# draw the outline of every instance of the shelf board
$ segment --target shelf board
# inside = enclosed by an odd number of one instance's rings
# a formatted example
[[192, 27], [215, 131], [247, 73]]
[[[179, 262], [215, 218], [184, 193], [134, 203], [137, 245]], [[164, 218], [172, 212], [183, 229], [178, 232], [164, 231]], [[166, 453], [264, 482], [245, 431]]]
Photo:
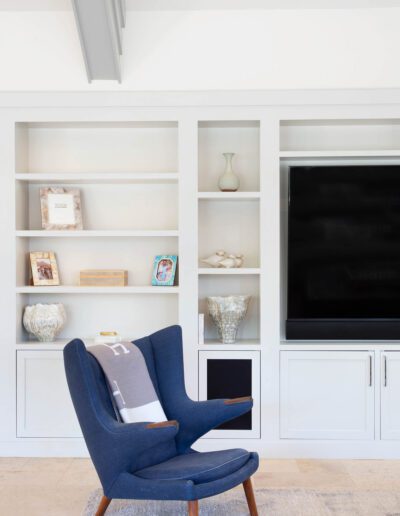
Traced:
[[379, 157], [400, 157], [400, 150], [324, 150], [320, 151], [280, 151], [280, 159], [295, 159], [299, 158], [303, 159], [312, 158], [345, 158], [354, 157], [358, 158]]
[[34, 340], [29, 340], [17, 342], [16, 347], [17, 350], [42, 350], [40, 351], [49, 350], [63, 350], [65, 346], [71, 339], [58, 339], [52, 342], [41, 342]]
[[137, 183], [173, 183], [178, 181], [178, 173], [17, 173], [14, 178], [19, 181], [23, 181], [36, 184], [43, 183], [47, 184], [52, 183], [91, 184], [103, 183], [108, 184], [113, 184], [118, 183], [122, 184]]
[[260, 274], [261, 270], [260, 268], [212, 268], [202, 267], [198, 269], [198, 275], [255, 275]]
[[65, 237], [80, 238], [95, 237], [99, 238], [110, 237], [179, 237], [179, 230], [16, 230], [16, 237], [35, 238], [39, 237], [44, 238]]
[[215, 199], [222, 200], [245, 200], [260, 199], [260, 192], [245, 192], [239, 191], [241, 192], [198, 192], [197, 196], [198, 199], [211, 200]]
[[22, 286], [16, 287], [16, 293], [23, 294], [178, 294], [179, 290], [179, 286], [136, 286], [114, 287], [88, 287], [60, 285], [61, 286]]
[[199, 344], [198, 347], [199, 350], [212, 350], [221, 351], [225, 350], [229, 351], [240, 350], [260, 350], [261, 344], [259, 339], [239, 339], [233, 344], [224, 344], [217, 340], [210, 339], [206, 339], [204, 344]]
[[[29, 340], [17, 342], [16, 347], [17, 350], [39, 350], [43, 351], [52, 350], [63, 350], [64, 348], [73, 338], [67, 339], [57, 339], [52, 342], [40, 342], [36, 340]], [[89, 339], [81, 338], [87, 348], [96, 343], [93, 338]]]

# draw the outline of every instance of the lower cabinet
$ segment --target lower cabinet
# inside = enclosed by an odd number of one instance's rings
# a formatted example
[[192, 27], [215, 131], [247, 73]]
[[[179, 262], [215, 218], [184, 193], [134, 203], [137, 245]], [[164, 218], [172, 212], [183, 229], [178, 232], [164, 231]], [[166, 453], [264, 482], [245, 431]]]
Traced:
[[199, 400], [233, 398], [248, 396], [253, 396], [253, 408], [250, 412], [224, 424], [205, 435], [209, 438], [260, 438], [260, 351], [199, 351]]
[[17, 352], [17, 437], [80, 437], [81, 433], [72, 403], [68, 389], [64, 368], [62, 351], [50, 351], [25, 350]]
[[[367, 351], [281, 351], [280, 418], [280, 437], [298, 439], [356, 439], [365, 440], [374, 439], [374, 355]], [[400, 372], [400, 361], [397, 366]]]
[[388, 440], [396, 440], [400, 439], [400, 352], [398, 351], [383, 352], [381, 356], [382, 360], [381, 365], [381, 375], [382, 379], [381, 384], [381, 439]]

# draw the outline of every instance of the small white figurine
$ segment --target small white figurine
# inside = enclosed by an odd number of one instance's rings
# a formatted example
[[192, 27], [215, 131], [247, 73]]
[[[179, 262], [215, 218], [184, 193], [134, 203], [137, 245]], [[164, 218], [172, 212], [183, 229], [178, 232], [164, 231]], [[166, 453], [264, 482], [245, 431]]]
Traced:
[[215, 253], [207, 258], [201, 260], [201, 262], [205, 263], [210, 266], [214, 268], [238, 268], [242, 267], [244, 259], [244, 254], [227, 254], [224, 250], [220, 250]]
[[231, 254], [227, 257], [228, 258], [223, 259], [220, 263], [221, 266], [225, 268], [235, 268], [236, 266], [236, 260], [235, 255]]
[[220, 264], [223, 259], [225, 258], [226, 254], [224, 250], [219, 250], [213, 255], [201, 260], [202, 262], [207, 264], [212, 267], [216, 268], [221, 266]]
[[236, 265], [234, 265], [238, 268], [242, 267], [244, 259], [244, 255], [242, 254], [237, 254], [235, 255]]

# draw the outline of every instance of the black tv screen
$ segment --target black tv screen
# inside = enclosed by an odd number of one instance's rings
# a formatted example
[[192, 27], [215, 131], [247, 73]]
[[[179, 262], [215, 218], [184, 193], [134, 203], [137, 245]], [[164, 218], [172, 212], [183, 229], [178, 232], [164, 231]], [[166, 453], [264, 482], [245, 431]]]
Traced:
[[335, 166], [291, 167], [289, 174], [288, 281], [288, 312], [287, 338], [400, 338], [400, 165], [377, 166]]

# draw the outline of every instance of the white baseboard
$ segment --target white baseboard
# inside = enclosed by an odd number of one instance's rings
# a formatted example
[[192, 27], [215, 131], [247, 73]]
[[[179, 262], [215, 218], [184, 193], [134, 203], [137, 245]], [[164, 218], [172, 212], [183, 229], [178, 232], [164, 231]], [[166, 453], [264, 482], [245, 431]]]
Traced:
[[46, 439], [20, 438], [9, 442], [0, 442], [0, 456], [5, 457], [86, 457], [90, 457], [84, 440], [80, 438], [68, 439]]
[[[400, 459], [400, 441], [329, 441], [293, 440], [263, 441], [256, 439], [200, 439], [193, 448], [200, 451], [212, 451], [230, 448], [242, 448], [258, 452], [261, 458], [272, 459]], [[90, 457], [83, 439], [42, 439], [20, 438], [6, 442], [0, 442], [0, 456], [5, 457]]]
[[339, 441], [295, 440], [264, 441], [251, 439], [239, 440], [204, 439], [195, 444], [195, 449], [201, 451], [211, 451], [238, 447], [258, 452], [261, 458], [270, 459], [400, 459], [400, 441]]

